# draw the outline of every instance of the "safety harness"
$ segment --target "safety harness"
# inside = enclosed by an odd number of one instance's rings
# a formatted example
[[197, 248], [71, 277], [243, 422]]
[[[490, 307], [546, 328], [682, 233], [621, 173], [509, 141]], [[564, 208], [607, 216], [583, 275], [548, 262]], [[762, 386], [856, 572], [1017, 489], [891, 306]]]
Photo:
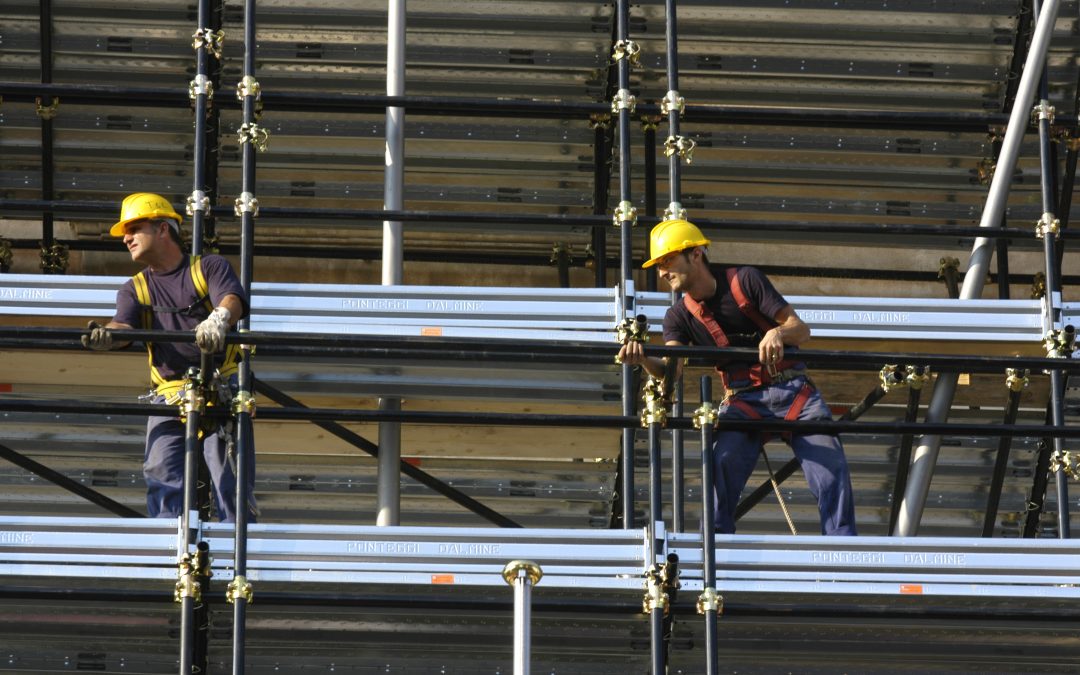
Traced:
[[[137, 300], [141, 308], [141, 321], [143, 329], [151, 329], [154, 313], [182, 314], [193, 317], [200, 307], [204, 308], [207, 316], [214, 310], [209, 294], [208, 285], [202, 269], [201, 256], [196, 255], [191, 257], [189, 270], [197, 297], [192, 304], [186, 307], [174, 307], [153, 305], [148, 282], [144, 271], [133, 276], [133, 283]], [[167, 402], [174, 403], [178, 401], [185, 383], [184, 379], [166, 380], [154, 365], [153, 343], [146, 343], [152, 385], [156, 393], [165, 397]], [[239, 344], [229, 344], [226, 349], [224, 361], [218, 370], [222, 377], [226, 378], [238, 370]]]

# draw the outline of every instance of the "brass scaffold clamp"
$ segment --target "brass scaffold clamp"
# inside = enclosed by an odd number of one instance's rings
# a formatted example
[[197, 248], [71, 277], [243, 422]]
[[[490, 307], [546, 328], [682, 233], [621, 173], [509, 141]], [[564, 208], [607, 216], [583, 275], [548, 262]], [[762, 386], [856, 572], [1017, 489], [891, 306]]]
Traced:
[[718, 419], [718, 408], [714, 406], [711, 402], [705, 401], [693, 412], [693, 419], [694, 427], [699, 430], [703, 428], [715, 426]]
[[248, 604], [253, 603], [253, 586], [244, 575], [236, 575], [226, 588], [226, 599], [229, 604], [235, 604], [237, 600], [242, 598]]
[[[638, 315], [632, 318], [628, 317], [615, 326], [615, 341], [621, 344], [626, 344], [633, 341], [636, 342], [645, 343], [649, 341], [648, 330], [648, 323], [645, 315]], [[615, 364], [621, 364], [621, 360], [616, 355]]]
[[663, 579], [661, 566], [655, 565], [646, 574], [646, 591], [643, 600], [643, 612], [650, 615], [653, 611], [660, 610], [666, 615], [669, 610], [669, 597], [666, 591]]
[[51, 120], [56, 116], [60, 102], [59, 97], [53, 97], [50, 104], [44, 106], [42, 97], [35, 97], [35, 113], [43, 120]]
[[192, 38], [192, 47], [194, 51], [204, 48], [218, 60], [222, 59], [222, 55], [224, 36], [224, 31], [221, 30], [215, 31], [209, 28], [200, 28], [193, 33]]
[[621, 110], [626, 109], [632, 115], [636, 108], [636, 98], [631, 93], [629, 89], [619, 89], [612, 100], [611, 111], [614, 114], [618, 114]]
[[198, 572], [197, 563], [192, 559], [191, 555], [186, 553], [178, 562], [178, 575], [174, 590], [174, 601], [180, 603], [186, 598], [191, 598], [197, 603], [201, 601], [201, 584], [197, 579]]
[[1037, 125], [1041, 120], [1047, 120], [1051, 126], [1054, 124], [1056, 111], [1055, 107], [1051, 105], [1046, 99], [1040, 101], [1033, 107], [1031, 120], [1033, 125]]
[[677, 90], [669, 90], [661, 101], [661, 114], [668, 115], [673, 111], [678, 111], [680, 118], [685, 110], [685, 100]]
[[909, 365], [905, 367], [907, 372], [906, 383], [910, 389], [919, 390], [923, 388], [929, 381], [931, 377], [931, 370], [929, 366], [917, 366]]
[[238, 142], [242, 144], [250, 142], [258, 151], [262, 152], [267, 149], [268, 141], [270, 134], [268, 130], [255, 123], [243, 123], [238, 130]]
[[643, 386], [642, 395], [644, 405], [641, 414], [641, 423], [644, 428], [652, 424], [665, 425], [668, 417], [667, 408], [669, 403], [664, 379], [651, 377]]
[[231, 412], [235, 415], [245, 413], [254, 418], [256, 413], [256, 397], [251, 393], [241, 389], [232, 400]]
[[894, 364], [886, 364], [879, 373], [882, 389], [886, 394], [896, 388], [906, 385], [906, 369]]
[[261, 86], [255, 77], [246, 74], [237, 85], [237, 98], [242, 101], [245, 97], [252, 96], [257, 100], [261, 100]]
[[616, 63], [625, 57], [631, 66], [640, 66], [640, 54], [641, 48], [639, 44], [630, 39], [616, 41], [613, 46], [612, 57], [612, 61]]
[[1069, 451], [1055, 451], [1051, 456], [1049, 469], [1051, 473], [1063, 472], [1066, 475], [1074, 480], [1080, 480], [1080, 465], [1074, 461]]
[[63, 274], [67, 269], [69, 261], [69, 251], [67, 246], [59, 243], [54, 243], [48, 246], [41, 242], [40, 257], [40, 267], [44, 274]]
[[678, 136], [670, 136], [665, 140], [664, 147], [664, 153], [667, 158], [677, 154], [687, 165], [691, 165], [693, 160], [693, 152], [696, 147], [696, 143], [693, 139], [680, 135]]
[[718, 614], [722, 613], [723, 605], [723, 599], [716, 589], [711, 587], [705, 587], [697, 600], [697, 613], [703, 615], [709, 611], [713, 611]]
[[1058, 236], [1060, 229], [1060, 220], [1055, 217], [1053, 213], [1048, 212], [1044, 212], [1039, 220], [1035, 224], [1037, 238], [1042, 239], [1048, 236], [1055, 238]]
[[664, 219], [669, 220], [673, 219], [686, 220], [688, 215], [686, 211], [679, 202], [671, 202], [665, 210], [664, 213]]
[[1029, 383], [1028, 370], [1023, 369], [1006, 368], [1006, 385], [1009, 390], [1013, 392], [1019, 392], [1028, 387]]
[[620, 227], [623, 222], [629, 222], [632, 227], [637, 225], [637, 209], [630, 201], [621, 201], [613, 212], [613, 226]]
[[192, 378], [192, 368], [185, 377], [183, 387], [178, 403], [180, 411], [180, 418], [182, 422], [186, 423], [187, 419], [192, 413], [203, 414], [206, 409], [206, 398], [203, 392], [203, 381], [201, 375]]
[[196, 211], [200, 211], [206, 214], [210, 209], [210, 202], [209, 198], [204, 191], [196, 189], [186, 198], [185, 209], [186, 216], [194, 216]]
[[10, 269], [13, 259], [13, 241], [0, 237], [0, 273], [6, 272]]
[[655, 131], [657, 130], [662, 119], [660, 116], [654, 115], [643, 115], [641, 118], [641, 127], [643, 132]]
[[1046, 278], [1044, 272], [1036, 272], [1033, 276], [1033, 281], [1029, 297], [1032, 299], [1040, 299], [1046, 296]]
[[609, 113], [594, 113], [589, 115], [589, 125], [590, 129], [606, 129], [611, 126], [612, 118]]
[[189, 82], [189, 99], [194, 102], [198, 96], [202, 95], [206, 97], [208, 102], [212, 102], [214, 93], [212, 81], [204, 74], [196, 74], [194, 79]]
[[246, 213], [251, 213], [252, 217], [258, 217], [259, 209], [259, 202], [251, 192], [242, 192], [238, 198], [234, 202], [234, 214], [239, 217]]
[[1066, 358], [1070, 356], [1075, 348], [1075, 333], [1072, 329], [1072, 325], [1062, 329], [1057, 329], [1049, 331], [1044, 335], [1043, 344], [1047, 351], [1047, 358]]

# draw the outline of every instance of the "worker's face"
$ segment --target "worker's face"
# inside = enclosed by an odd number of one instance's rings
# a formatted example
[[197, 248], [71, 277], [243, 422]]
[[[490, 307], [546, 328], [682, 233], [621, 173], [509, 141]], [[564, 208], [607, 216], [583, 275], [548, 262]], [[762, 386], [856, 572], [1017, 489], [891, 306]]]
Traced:
[[169, 226], [161, 221], [149, 220], [141, 220], [128, 223], [125, 227], [125, 233], [123, 239], [125, 245], [128, 249], [133, 261], [148, 264], [153, 261], [156, 248], [160, 246], [161, 239], [169, 236], [165, 229]]
[[656, 263], [657, 275], [662, 279], [675, 291], [685, 291], [687, 285], [692, 279], [694, 269], [695, 257], [701, 257], [697, 249], [691, 249], [670, 253]]

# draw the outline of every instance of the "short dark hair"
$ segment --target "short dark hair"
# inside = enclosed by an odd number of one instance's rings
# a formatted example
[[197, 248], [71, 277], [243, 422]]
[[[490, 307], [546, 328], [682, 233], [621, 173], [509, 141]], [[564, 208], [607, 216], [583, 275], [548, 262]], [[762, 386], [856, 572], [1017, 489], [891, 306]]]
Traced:
[[156, 221], [156, 224], [165, 224], [171, 239], [182, 249], [185, 247], [185, 243], [179, 231], [179, 225], [172, 220], [163, 218]]

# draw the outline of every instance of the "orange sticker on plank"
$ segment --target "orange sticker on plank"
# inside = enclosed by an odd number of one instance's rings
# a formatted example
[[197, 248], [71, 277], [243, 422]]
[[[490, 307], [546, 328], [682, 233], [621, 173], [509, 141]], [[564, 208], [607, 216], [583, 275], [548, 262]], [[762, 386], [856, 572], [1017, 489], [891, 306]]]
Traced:
[[920, 584], [902, 584], [899, 589], [900, 594], [923, 594], [923, 586]]
[[450, 574], [432, 574], [431, 577], [431, 584], [454, 584], [455, 582], [454, 575]]
[[422, 327], [420, 333], [423, 336], [442, 336], [443, 332], [441, 327]]

